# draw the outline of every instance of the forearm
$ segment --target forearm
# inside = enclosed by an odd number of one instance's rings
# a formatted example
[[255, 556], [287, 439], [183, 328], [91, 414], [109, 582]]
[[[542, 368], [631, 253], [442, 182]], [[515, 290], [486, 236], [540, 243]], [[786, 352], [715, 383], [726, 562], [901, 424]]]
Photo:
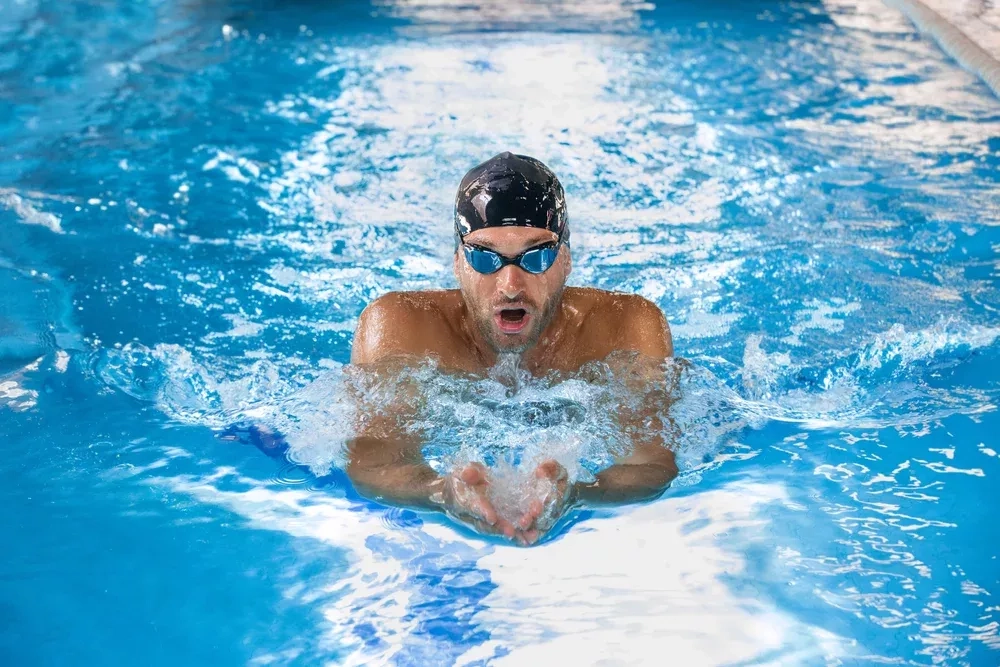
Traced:
[[382, 503], [419, 509], [442, 510], [442, 496], [443, 478], [436, 472], [417, 453], [395, 451], [396, 455], [384, 456], [385, 450], [389, 448], [382, 443], [356, 440], [350, 448], [350, 457], [347, 467], [347, 472], [357, 491], [365, 497]]
[[662, 494], [676, 475], [678, 469], [673, 465], [650, 463], [632, 464], [618, 463], [597, 474], [594, 482], [586, 483], [577, 482], [574, 489], [576, 497], [585, 504], [599, 505], [604, 504], [621, 504], [651, 500]]

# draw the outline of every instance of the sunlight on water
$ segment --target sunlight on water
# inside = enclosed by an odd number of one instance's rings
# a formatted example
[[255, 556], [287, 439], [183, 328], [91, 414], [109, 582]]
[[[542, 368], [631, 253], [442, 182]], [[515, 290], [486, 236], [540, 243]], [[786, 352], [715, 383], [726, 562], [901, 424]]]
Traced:
[[[335, 368], [314, 378], [287, 376], [276, 364], [257, 361], [234, 377], [197, 361], [190, 352], [176, 346], [143, 347], [132, 345], [103, 353], [95, 365], [98, 375], [113, 387], [139, 399], [152, 402], [173, 419], [221, 430], [244, 423], [263, 426], [286, 438], [291, 459], [320, 476], [345, 463], [344, 446], [365, 417], [357, 413], [355, 393], [373, 413], [388, 409], [413, 386], [421, 395], [418, 419], [408, 427], [428, 443], [423, 453], [440, 473], [472, 460], [503, 469], [510, 484], [519, 483], [544, 457], [560, 460], [574, 480], [593, 480], [593, 474], [629, 451], [628, 440], [615, 419], [615, 409], [643, 399], [627, 387], [628, 354], [589, 364], [572, 376], [534, 378], [516, 367], [496, 368], [487, 379], [440, 373], [432, 361], [383, 375]], [[664, 407], [661, 414], [670, 425], [663, 438], [676, 451], [683, 475], [706, 463], [743, 427], [759, 428], [771, 420], [794, 422], [809, 428], [867, 429], [928, 422], [956, 414], [972, 414], [996, 409], [986, 393], [954, 387], [942, 392], [921, 379], [925, 369], [953, 367], [1000, 337], [1000, 328], [967, 325], [944, 319], [928, 329], [910, 332], [899, 324], [824, 368], [794, 359], [790, 352], [765, 353], [760, 335], [748, 338], [741, 368], [732, 373], [742, 385], [715, 376], [708, 368], [675, 361], [667, 365], [668, 391], [679, 399]]]
[[[0, 652], [22, 662], [183, 663], [490, 664], [626, 662], [662, 655], [687, 664], [992, 664], [1000, 643], [995, 519], [987, 499], [1000, 471], [996, 442], [1000, 337], [997, 100], [879, 0], [729, 3], [384, 1], [353, 3], [186, 2], [0, 2], [0, 87], [12, 109], [0, 121], [0, 419], [7, 454], [0, 472], [5, 558], [0, 577]], [[443, 516], [384, 507], [358, 497], [344, 474], [346, 442], [373, 410], [390, 410], [403, 388], [419, 388], [418, 418], [408, 425], [439, 472], [474, 459], [494, 468], [498, 505], [516, 510], [525, 498], [527, 472], [541, 457], [555, 457], [582, 481], [630, 448], [614, 411], [647, 398], [629, 386], [628, 358], [610, 358], [565, 376], [532, 377], [507, 364], [480, 378], [441, 372], [431, 360], [378, 375], [345, 364], [361, 308], [389, 290], [453, 287], [450, 218], [455, 185], [468, 167], [504, 149], [538, 154], [565, 183], [574, 242], [572, 284], [639, 293], [665, 310], [680, 359], [666, 367], [665, 439], [676, 452], [681, 473], [663, 498], [637, 507], [578, 510], [538, 548], [520, 549], [479, 537]]]
[[[498, 586], [484, 601], [483, 621], [505, 629], [494, 636], [494, 646], [487, 645], [475, 651], [477, 657], [501, 645], [512, 650], [497, 664], [519, 664], [564, 660], [591, 663], [602, 660], [624, 664], [647, 661], [650, 656], [668, 654], [687, 665], [713, 665], [765, 661], [769, 664], [807, 664], [823, 655], [834, 658], [858, 653], [850, 642], [779, 612], [766, 601], [736, 598], [722, 580], [739, 576], [748, 564], [741, 555], [771, 529], [767, 506], [789, 502], [779, 485], [749, 484], [724, 486], [698, 498], [644, 506], [592, 521], [589, 530], [575, 531], [534, 559], [524, 552], [499, 549], [479, 562], [488, 565]], [[740, 549], [718, 549], [717, 535], [726, 534]], [[607, 564], [596, 579], [587, 561], [592, 560]]]
[[[454, 563], [469, 560], [479, 568], [446, 576], [444, 585], [461, 599], [463, 591], [490, 582], [490, 592], [477, 607], [473, 621], [495, 629], [490, 640], [455, 657], [455, 664], [472, 664], [483, 659], [504, 657], [498, 664], [521, 664], [548, 659], [634, 661], [665, 650], [689, 665], [715, 665], [770, 656], [774, 664], [799, 664], [821, 655], [834, 656], [859, 652], [850, 642], [788, 616], [762, 602], [737, 599], [721, 580], [747, 567], [742, 558], [717, 546], [715, 537], [722, 532], [750, 545], [768, 521], [761, 513], [770, 504], [788, 503], [780, 486], [736, 485], [708, 492], [697, 500], [646, 506], [602, 517], [541, 553], [488, 547], [432, 522], [418, 528], [396, 526], [371, 514], [360, 516], [350, 502], [300, 491], [267, 489], [253, 479], [235, 478], [235, 471], [220, 470], [203, 478], [155, 478], [150, 481], [240, 513], [256, 526], [343, 547], [353, 556], [351, 577], [330, 583], [328, 590], [289, 590], [286, 595], [333, 599], [322, 604], [331, 639], [353, 650], [345, 664], [362, 665], [371, 660], [405, 659], [404, 655], [442, 655], [447, 645], [421, 633], [413, 611], [435, 593], [420, 584], [421, 572], [429, 562]], [[358, 642], [358, 628], [377, 627], [377, 641]], [[589, 572], [592, 558], [610, 566], [596, 582]]]

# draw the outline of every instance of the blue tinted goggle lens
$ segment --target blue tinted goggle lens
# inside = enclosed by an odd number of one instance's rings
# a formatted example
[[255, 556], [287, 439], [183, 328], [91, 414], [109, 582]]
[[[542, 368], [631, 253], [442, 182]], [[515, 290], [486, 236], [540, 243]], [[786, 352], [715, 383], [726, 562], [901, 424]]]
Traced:
[[519, 266], [529, 273], [536, 274], [542, 273], [552, 266], [558, 253], [558, 247], [552, 246], [530, 250], [523, 254], [520, 258]]
[[472, 268], [479, 273], [488, 274], [494, 273], [507, 264], [514, 264], [526, 271], [533, 274], [541, 274], [551, 267], [558, 254], [558, 245], [552, 245], [529, 250], [515, 258], [506, 258], [495, 252], [488, 250], [465, 245], [463, 247], [466, 259]]
[[487, 274], [491, 274], [499, 270], [503, 266], [502, 261], [499, 255], [495, 253], [466, 246], [464, 246], [464, 250], [467, 261], [474, 270], [480, 273]]

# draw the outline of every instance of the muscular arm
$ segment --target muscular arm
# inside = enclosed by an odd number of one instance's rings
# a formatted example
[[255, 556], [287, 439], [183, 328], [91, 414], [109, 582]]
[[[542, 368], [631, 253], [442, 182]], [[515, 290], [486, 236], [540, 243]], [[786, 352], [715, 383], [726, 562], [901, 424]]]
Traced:
[[639, 352], [639, 357], [618, 371], [625, 375], [628, 388], [643, 397], [638, 407], [623, 406], [619, 413], [621, 426], [632, 438], [631, 452], [597, 475], [595, 482], [576, 484], [575, 492], [579, 499], [588, 504], [615, 504], [644, 501], [660, 496], [678, 472], [673, 452], [665, 446], [661, 435], [663, 430], [662, 415], [674, 397], [671, 379], [663, 370], [663, 362], [674, 353], [668, 325], [661, 311], [655, 305], [639, 296], [626, 297], [626, 312], [617, 350]]
[[361, 495], [378, 502], [418, 509], [443, 510], [443, 478], [431, 468], [423, 458], [419, 442], [403, 433], [385, 433], [376, 435], [367, 429], [348, 443], [348, 462], [346, 470], [356, 489]]
[[425, 510], [442, 511], [484, 533], [494, 533], [514, 537], [515, 530], [512, 524], [498, 516], [488, 497], [489, 482], [485, 468], [480, 464], [472, 463], [447, 475], [440, 475], [430, 467], [422, 455], [420, 441], [400, 426], [412, 413], [396, 403], [392, 416], [378, 415], [368, 421], [357, 436], [349, 442], [347, 472], [358, 492], [369, 499], [387, 504]]
[[597, 474], [594, 482], [576, 484], [576, 495], [583, 502], [589, 504], [621, 504], [651, 500], [661, 495], [667, 488], [678, 472], [673, 453], [661, 444], [648, 443], [636, 447], [633, 453]]
[[426, 299], [422, 299], [414, 293], [392, 292], [378, 298], [366, 307], [359, 318], [352, 345], [351, 363], [355, 365], [385, 364], [393, 360], [427, 356], [430, 351], [428, 347], [430, 339], [439, 334], [438, 327], [440, 318]]
[[418, 317], [405, 295], [391, 293], [372, 302], [362, 313], [353, 341], [351, 361], [358, 373], [393, 390], [394, 396], [390, 406], [372, 406], [363, 395], [356, 396], [358, 412], [357, 436], [349, 441], [347, 472], [359, 493], [379, 502], [425, 509], [441, 509], [441, 504], [431, 499], [440, 492], [441, 478], [423, 459], [419, 440], [402, 426], [414, 416], [418, 395], [413, 387], [393, 384], [393, 376], [398, 375], [400, 367], [392, 362], [412, 352], [399, 332], [419, 327]]
[[412, 378], [400, 372], [413, 360], [426, 354], [414, 332], [434, 332], [433, 314], [405, 295], [391, 294], [374, 301], [361, 315], [352, 350], [352, 364], [356, 372], [378, 385], [376, 394], [392, 394], [388, 405], [372, 405], [367, 399], [368, 390], [359, 392], [356, 398], [358, 409], [357, 435], [349, 441], [346, 472], [359, 493], [378, 502], [417, 509], [443, 511], [471, 525], [481, 532], [501, 532], [509, 536], [513, 534], [513, 526], [499, 520], [487, 497], [488, 482], [485, 469], [480, 464], [472, 464], [450, 474], [440, 475], [430, 467], [423, 457], [421, 440], [404, 426], [416, 421], [420, 390]]

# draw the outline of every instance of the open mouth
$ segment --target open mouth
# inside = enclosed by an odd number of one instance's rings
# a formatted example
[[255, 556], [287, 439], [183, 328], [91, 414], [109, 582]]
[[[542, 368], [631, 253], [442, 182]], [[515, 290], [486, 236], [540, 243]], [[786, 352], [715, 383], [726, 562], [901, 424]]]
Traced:
[[521, 332], [526, 326], [530, 317], [525, 309], [518, 308], [502, 309], [495, 315], [495, 319], [500, 330], [506, 334], [516, 334]]

